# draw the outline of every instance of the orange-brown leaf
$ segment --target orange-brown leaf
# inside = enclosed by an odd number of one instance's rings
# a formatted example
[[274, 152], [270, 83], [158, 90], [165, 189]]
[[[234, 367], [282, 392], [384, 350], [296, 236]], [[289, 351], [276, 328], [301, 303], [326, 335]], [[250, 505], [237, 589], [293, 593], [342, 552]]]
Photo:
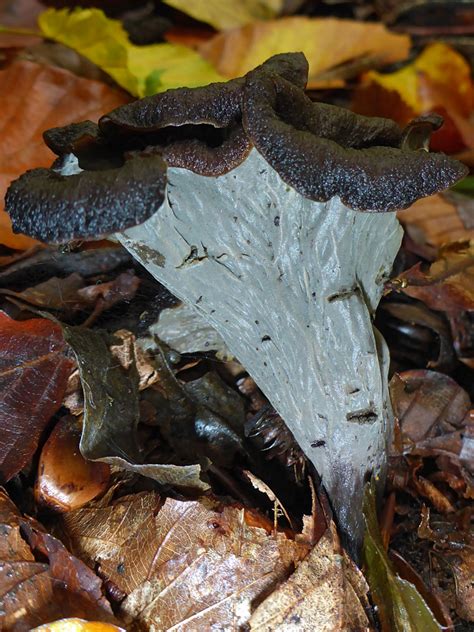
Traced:
[[293, 567], [308, 551], [307, 545], [298, 543], [281, 533], [272, 533], [272, 524], [267, 520], [264, 528], [250, 525], [242, 508], [222, 508], [198, 502], [182, 502], [167, 498], [160, 508], [160, 499], [152, 492], [122, 498], [110, 505], [84, 508], [65, 515], [62, 519], [66, 541], [91, 564], [98, 563], [102, 575], [110, 580], [121, 592], [128, 595], [121, 607], [123, 613], [145, 628], [166, 629], [176, 626], [180, 630], [207, 630], [218, 624], [221, 629], [236, 629], [248, 621], [253, 601], [261, 597], [278, 582], [284, 579]]
[[437, 251], [439, 247], [450, 242], [470, 239], [474, 238], [474, 230], [466, 223], [463, 213], [463, 205], [472, 204], [472, 199], [450, 193], [448, 194], [439, 194], [420, 199], [413, 205], [407, 209], [398, 212], [397, 216], [411, 239], [420, 249], [420, 254], [427, 258], [435, 258]]

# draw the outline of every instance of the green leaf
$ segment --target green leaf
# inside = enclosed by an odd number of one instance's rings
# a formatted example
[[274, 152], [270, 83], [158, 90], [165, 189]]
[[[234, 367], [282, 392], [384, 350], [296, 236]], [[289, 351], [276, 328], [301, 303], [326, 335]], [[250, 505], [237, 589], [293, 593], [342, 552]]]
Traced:
[[450, 190], [463, 195], [470, 197], [474, 197], [474, 176], [468, 176], [454, 185]]
[[364, 541], [364, 559], [366, 567], [366, 575], [371, 591], [372, 598], [378, 608], [378, 612], [382, 626], [383, 632], [440, 632], [442, 628], [414, 585], [398, 576], [394, 571], [382, 543], [376, 512], [375, 491], [375, 485], [373, 481], [366, 486], [364, 501], [364, 515], [366, 530]]
[[48, 9], [39, 16], [38, 23], [42, 33], [45, 37], [61, 43], [73, 49], [97, 65], [113, 78], [119, 85], [135, 96], [142, 97], [160, 91], [184, 86], [195, 87], [223, 80], [210, 63], [206, 61], [196, 52], [184, 46], [165, 43], [145, 46], [136, 46], [129, 41], [128, 35], [120, 22], [109, 18], [100, 9], [86, 9], [62, 10]]
[[218, 30], [223, 30], [241, 26], [259, 20], [271, 19], [277, 17], [280, 13], [284, 4], [284, 0], [191, 0], [164, 0], [164, 3], [189, 15], [195, 19], [209, 24]]

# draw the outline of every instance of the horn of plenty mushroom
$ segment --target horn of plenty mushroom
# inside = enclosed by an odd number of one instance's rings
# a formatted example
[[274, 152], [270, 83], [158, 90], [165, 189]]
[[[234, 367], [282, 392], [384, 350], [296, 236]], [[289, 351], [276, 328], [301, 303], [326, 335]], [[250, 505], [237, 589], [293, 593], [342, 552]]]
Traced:
[[15, 229], [43, 240], [57, 242], [116, 233], [120, 241], [159, 280], [214, 327], [278, 411], [321, 476], [336, 513], [340, 527], [355, 551], [362, 537], [362, 487], [369, 472], [383, 482], [392, 417], [387, 389], [388, 354], [384, 341], [373, 326], [373, 316], [401, 240], [401, 229], [392, 210], [407, 207], [419, 198], [447, 188], [466, 174], [464, 166], [443, 154], [424, 151], [425, 132], [440, 123], [425, 117], [418, 135], [416, 121], [405, 134], [392, 120], [363, 117], [333, 106], [310, 102], [304, 92], [308, 64], [301, 53], [276, 56], [241, 79], [197, 89], [175, 89], [119, 108], [102, 118], [98, 126], [88, 123], [50, 131], [44, 138], [59, 157], [51, 169], [30, 170], [11, 185], [6, 199]]

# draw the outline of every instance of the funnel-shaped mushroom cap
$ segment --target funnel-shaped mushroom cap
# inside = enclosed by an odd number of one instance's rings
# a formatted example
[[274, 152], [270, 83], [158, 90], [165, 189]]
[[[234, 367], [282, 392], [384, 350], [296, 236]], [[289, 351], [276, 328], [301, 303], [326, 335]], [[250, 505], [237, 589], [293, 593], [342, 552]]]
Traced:
[[[144, 221], [158, 210], [163, 199], [167, 167], [180, 167], [204, 176], [218, 177], [238, 167], [255, 147], [286, 183], [310, 200], [325, 201], [338, 195], [348, 207], [362, 211], [387, 211], [406, 207], [419, 198], [447, 188], [466, 174], [466, 167], [445, 155], [425, 151], [429, 132], [440, 124], [439, 118], [424, 118], [413, 123], [405, 133], [391, 120], [359, 116], [341, 108], [309, 101], [304, 92], [308, 69], [307, 61], [300, 52], [274, 56], [244, 77], [195, 89], [181, 88], [143, 99], [116, 109], [101, 119], [98, 126], [88, 121], [45, 132], [46, 143], [61, 157], [51, 170], [40, 169], [29, 172], [12, 184], [6, 197], [6, 207], [11, 216], [14, 230], [32, 235], [44, 241], [65, 241], [75, 238], [96, 238]], [[76, 157], [76, 172], [61, 170], [68, 154]]]

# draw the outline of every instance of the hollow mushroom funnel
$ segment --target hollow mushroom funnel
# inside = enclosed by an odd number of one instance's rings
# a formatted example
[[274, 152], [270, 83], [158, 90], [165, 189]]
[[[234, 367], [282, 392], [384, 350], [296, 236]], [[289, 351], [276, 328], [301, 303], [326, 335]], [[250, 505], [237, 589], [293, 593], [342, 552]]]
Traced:
[[[61, 156], [54, 169], [29, 172], [12, 185], [6, 200], [16, 229], [53, 242], [114, 232], [127, 249], [162, 283], [213, 326], [278, 411], [321, 476], [343, 532], [356, 549], [363, 532], [361, 511], [363, 483], [370, 472], [383, 481], [392, 422], [387, 386], [388, 355], [386, 345], [373, 325], [373, 316], [400, 244], [402, 231], [392, 210], [408, 206], [418, 198], [447, 188], [465, 174], [465, 167], [448, 157], [419, 149], [420, 130], [435, 128], [441, 123], [435, 116], [410, 125], [403, 133], [393, 121], [361, 117], [339, 108], [311, 102], [303, 93], [308, 68], [301, 53], [274, 57], [243, 78], [194, 90], [178, 89], [115, 109], [101, 120], [98, 128], [86, 123], [48, 132], [45, 140]], [[48, 212], [45, 205], [51, 180], [56, 198], [63, 196], [66, 202], [59, 211]], [[89, 155], [99, 156], [122, 155], [119, 165], [95, 167]], [[89, 201], [84, 202], [88, 178], [95, 178]], [[96, 185], [101, 172], [108, 185]], [[106, 225], [99, 211], [107, 207]], [[157, 172], [148, 186], [149, 171]], [[116, 196], [109, 186], [117, 181]], [[126, 168], [126, 182], [118, 182]]]

